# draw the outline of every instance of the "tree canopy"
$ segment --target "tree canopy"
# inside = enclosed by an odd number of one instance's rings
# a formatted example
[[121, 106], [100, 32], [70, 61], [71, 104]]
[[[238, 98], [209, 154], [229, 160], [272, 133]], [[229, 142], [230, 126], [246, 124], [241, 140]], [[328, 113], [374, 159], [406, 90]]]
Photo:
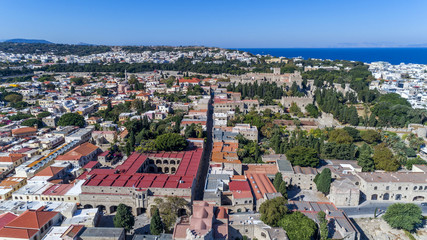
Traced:
[[39, 128], [43, 127], [43, 123], [40, 119], [32, 118], [31, 119], [27, 119], [22, 122], [21, 125], [26, 126], [33, 127], [35, 124]]
[[163, 231], [163, 223], [160, 216], [159, 210], [157, 207], [151, 219], [150, 224], [150, 233], [153, 235], [160, 235]]
[[288, 209], [286, 205], [287, 204], [287, 200], [283, 197], [278, 197], [270, 200], [268, 200], [262, 203], [260, 207], [261, 219], [264, 223], [270, 226], [276, 227], [279, 226], [279, 221], [285, 216], [288, 211]]
[[422, 212], [419, 206], [411, 203], [395, 203], [388, 207], [386, 212], [383, 217], [386, 222], [393, 228], [402, 229], [409, 231], [415, 230], [417, 226], [421, 224], [423, 219]]
[[279, 221], [278, 225], [282, 227], [286, 232], [290, 240], [312, 240], [316, 236], [318, 227], [316, 223], [301, 212], [296, 211], [286, 215]]
[[331, 173], [330, 169], [328, 168], [324, 168], [320, 174], [316, 175], [314, 181], [318, 190], [326, 195], [329, 194], [331, 182], [332, 182]]
[[177, 133], [166, 133], [157, 137], [155, 141], [155, 145], [157, 150], [160, 151], [181, 151], [185, 149], [187, 147], [188, 143], [184, 137]]
[[123, 228], [127, 231], [131, 230], [135, 222], [134, 216], [133, 216], [131, 211], [129, 207], [122, 203], [118, 205], [118, 206], [116, 214], [114, 217], [113, 222], [114, 222], [114, 226], [118, 228]]
[[[168, 231], [172, 229], [178, 217], [178, 211], [182, 209], [186, 209], [187, 208], [189, 203], [184, 199], [183, 198], [174, 196], [175, 197], [168, 197], [165, 199], [159, 198], [155, 198], [154, 201], [156, 204], [155, 208], [158, 209], [161, 217], [161, 219], [164, 224], [164, 229]], [[153, 211], [157, 211], [154, 209], [150, 210]]]
[[65, 113], [65, 114], [61, 116], [58, 122], [58, 125], [61, 126], [76, 126], [81, 127], [85, 126], [86, 123], [83, 117], [83, 116], [80, 115], [76, 113]]
[[317, 167], [319, 164], [319, 160], [318, 155], [315, 149], [307, 147], [300, 146], [296, 146], [287, 151], [286, 154], [287, 159], [295, 166], [296, 165], [305, 167], [308, 166], [313, 167]]
[[388, 148], [386, 146], [384, 143], [382, 143], [374, 147], [374, 153], [373, 158], [375, 165], [375, 169], [379, 170], [392, 171], [396, 171], [399, 169], [400, 165], [396, 158], [393, 155], [392, 151]]

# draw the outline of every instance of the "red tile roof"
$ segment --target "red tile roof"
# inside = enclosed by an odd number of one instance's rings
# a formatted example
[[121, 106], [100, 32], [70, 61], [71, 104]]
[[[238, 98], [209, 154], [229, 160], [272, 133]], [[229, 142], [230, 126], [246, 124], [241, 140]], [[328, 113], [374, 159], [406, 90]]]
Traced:
[[246, 181], [232, 181], [229, 183], [229, 187], [230, 191], [250, 191], [251, 189], [249, 183]]
[[56, 159], [57, 160], [62, 160], [66, 161], [73, 160], [79, 160], [81, 157], [86, 156], [99, 149], [97, 146], [92, 144], [93, 143], [86, 142], [76, 147], [70, 151], [63, 155], [58, 156]]
[[5, 225], [0, 231], [0, 239], [9, 238], [18, 238], [29, 239], [35, 235], [40, 229], [56, 216], [60, 212], [55, 212], [36, 210], [27, 210], [19, 216], [14, 219]]
[[[203, 152], [203, 148], [195, 148], [197, 149], [180, 152], [165, 152], [146, 154], [132, 153], [124, 163], [114, 169], [94, 169], [87, 174], [91, 178], [85, 182], [84, 185], [89, 186], [105, 186], [128, 187], [132, 187], [144, 189], [149, 188], [191, 188], [198, 171], [200, 162]], [[137, 173], [146, 160], [152, 158], [161, 158], [165, 160], [181, 161], [174, 174], [165, 174]]]
[[22, 128], [12, 129], [12, 133], [13, 135], [22, 134], [29, 133], [33, 133], [37, 132], [37, 129], [32, 127], [24, 127]]
[[55, 167], [49, 166], [47, 167], [36, 174], [34, 175], [37, 176], [47, 176], [51, 177], [54, 176], [60, 172], [65, 168], [63, 167]]
[[269, 178], [265, 174], [251, 173], [246, 173], [246, 175], [250, 183], [253, 192], [257, 200], [263, 198], [265, 193], [275, 193], [277, 192]]
[[0, 217], [0, 229], [2, 228], [10, 222], [18, 217], [18, 216], [12, 213], [8, 212], [7, 213], [1, 214]]
[[0, 158], [0, 162], [15, 162], [19, 160], [24, 157], [26, 156], [23, 154], [18, 154], [12, 153], [10, 154], [8, 155], [10, 156], [1, 156]]
[[0, 231], [0, 238], [8, 238], [27, 239], [31, 239], [38, 231], [39, 230], [29, 229], [10, 228], [2, 228]]

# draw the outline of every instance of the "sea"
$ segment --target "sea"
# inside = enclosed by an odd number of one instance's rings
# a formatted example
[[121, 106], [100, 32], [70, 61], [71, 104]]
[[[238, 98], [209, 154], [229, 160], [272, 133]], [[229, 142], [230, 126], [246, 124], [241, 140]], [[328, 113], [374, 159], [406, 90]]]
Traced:
[[367, 63], [381, 61], [388, 62], [394, 65], [397, 65], [403, 63], [427, 64], [427, 48], [240, 48], [236, 50], [246, 51], [254, 54], [269, 55], [277, 57], [286, 57], [288, 58], [301, 57], [305, 59], [313, 58], [320, 59], [340, 60], [359, 61]]

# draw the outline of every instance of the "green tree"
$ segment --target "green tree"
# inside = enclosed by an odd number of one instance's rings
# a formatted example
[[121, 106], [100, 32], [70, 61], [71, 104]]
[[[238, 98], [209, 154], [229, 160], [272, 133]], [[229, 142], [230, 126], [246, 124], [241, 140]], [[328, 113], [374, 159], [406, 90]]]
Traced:
[[153, 235], [160, 235], [163, 231], [163, 223], [161, 219], [159, 210], [157, 207], [151, 219], [150, 224], [150, 233]]
[[65, 113], [65, 114], [61, 116], [58, 122], [58, 125], [61, 126], [76, 126], [81, 127], [85, 126], [86, 123], [83, 117], [83, 116], [80, 115], [76, 113]]
[[8, 95], [4, 97], [4, 101], [5, 100], [14, 104], [18, 102], [22, 101], [23, 97], [21, 94], [15, 93], [11, 93], [13, 94], [8, 94]]
[[297, 114], [301, 113], [301, 110], [295, 102], [292, 102], [290, 108], [289, 107], [289, 112], [294, 115], [299, 115]]
[[75, 83], [74, 84], [79, 86], [84, 84], [84, 78], [80, 77], [76, 77], [71, 79], [71, 83]]
[[359, 141], [361, 140], [360, 131], [355, 128], [351, 127], [344, 127], [343, 130], [347, 131], [349, 135], [353, 138], [354, 141]]
[[334, 142], [338, 144], [349, 144], [353, 143], [353, 138], [354, 137], [350, 136], [349, 132], [343, 129], [334, 129], [328, 133], [329, 138], [328, 141], [330, 142]]
[[71, 94], [74, 94], [75, 92], [75, 87], [73, 86], [71, 86], [70, 91]]
[[317, 107], [313, 104], [308, 104], [305, 108], [309, 115], [314, 118], [318, 118], [319, 116], [319, 112]]
[[134, 225], [135, 221], [134, 217], [131, 212], [130, 208], [124, 204], [120, 203], [118, 206], [116, 214], [114, 217], [113, 222], [114, 222], [114, 226], [118, 228], [123, 228], [127, 231], [131, 230]]
[[317, 233], [317, 224], [312, 220], [300, 212], [297, 211], [290, 214], [284, 215], [284, 217], [280, 220], [278, 224], [285, 230], [290, 240], [310, 240], [314, 239]]
[[161, 218], [164, 224], [164, 229], [168, 231], [172, 229], [178, 217], [178, 213], [181, 209], [185, 209], [188, 207], [189, 203], [184, 199], [183, 198], [174, 196], [175, 197], [168, 197], [165, 199], [159, 198], [155, 198], [154, 201], [156, 205], [159, 210]]
[[43, 127], [43, 122], [41, 120], [32, 118], [33, 119], [27, 119], [22, 122], [21, 125], [25, 126], [34, 127], [34, 125], [37, 125], [38, 129], [39, 128]]
[[326, 195], [329, 194], [331, 182], [332, 182], [331, 173], [330, 169], [328, 168], [324, 168], [320, 174], [318, 174], [314, 180], [315, 183], [318, 190]]
[[400, 165], [396, 158], [393, 155], [392, 151], [388, 148], [386, 147], [385, 143], [382, 143], [374, 147], [374, 153], [373, 158], [375, 165], [375, 169], [379, 170], [392, 171], [396, 171], [399, 169]]
[[420, 207], [414, 204], [410, 203], [405, 204], [403, 203], [395, 203], [388, 207], [386, 212], [383, 217], [386, 222], [393, 228], [402, 229], [409, 231], [413, 231], [421, 224], [423, 219], [422, 212]]
[[98, 88], [96, 91], [98, 95], [104, 96], [108, 96], [108, 92], [109, 93], [107, 89], [105, 88]]
[[44, 112], [40, 112], [42, 113], [37, 114], [37, 118], [40, 119], [44, 118], [51, 115], [51, 113], [46, 111]]
[[327, 240], [328, 238], [329, 233], [328, 224], [328, 220], [326, 218], [326, 213], [322, 211], [319, 211], [317, 215], [317, 217], [319, 221], [319, 227], [321, 240]]
[[155, 139], [155, 145], [157, 150], [160, 151], [181, 151], [185, 149], [187, 147], [188, 143], [184, 137], [177, 133], [166, 133], [159, 136]]
[[273, 227], [277, 227], [280, 219], [282, 219], [284, 215], [285, 216], [288, 211], [288, 208], [286, 207], [287, 201], [284, 197], [279, 197], [263, 202], [260, 207], [261, 219], [264, 223], [268, 225]]
[[280, 192], [284, 198], [285, 196], [286, 200], [288, 198], [287, 191], [287, 186], [285, 181], [282, 181], [279, 187], [278, 192]]
[[372, 152], [370, 146], [365, 143], [359, 150], [359, 156], [357, 160], [357, 164], [361, 167], [363, 172], [371, 172], [375, 170], [375, 165], [374, 161], [371, 156]]
[[413, 165], [427, 165], [427, 162], [419, 157], [418, 155], [416, 158], [410, 159], [406, 161], [405, 166], [408, 170], [412, 170]]
[[381, 136], [377, 131], [373, 130], [367, 130], [365, 131], [361, 131], [360, 135], [361, 135], [362, 140], [369, 144], [380, 141], [381, 137]]
[[279, 191], [280, 184], [283, 182], [283, 177], [281, 173], [282, 172], [277, 172], [275, 175], [275, 177], [273, 181], [273, 184], [276, 190]]
[[304, 166], [317, 167], [319, 164], [319, 160], [318, 155], [315, 149], [307, 147], [300, 146], [296, 146], [287, 151], [286, 152], [286, 156], [288, 160], [293, 164], [291, 165], [296, 165], [306, 167]]

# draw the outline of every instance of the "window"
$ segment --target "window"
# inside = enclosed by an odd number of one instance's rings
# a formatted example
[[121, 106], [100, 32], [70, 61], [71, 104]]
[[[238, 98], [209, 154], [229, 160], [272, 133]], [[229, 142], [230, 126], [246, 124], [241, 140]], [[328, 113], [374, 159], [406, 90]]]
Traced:
[[375, 185], [374, 190], [377, 190], [377, 186], [376, 187]]
[[399, 185], [398, 190], [401, 190], [401, 187]]
[[390, 187], [388, 186], [387, 185], [386, 190], [389, 190]]
[[417, 190], [417, 188], [418, 187], [414, 186], [413, 190]]

